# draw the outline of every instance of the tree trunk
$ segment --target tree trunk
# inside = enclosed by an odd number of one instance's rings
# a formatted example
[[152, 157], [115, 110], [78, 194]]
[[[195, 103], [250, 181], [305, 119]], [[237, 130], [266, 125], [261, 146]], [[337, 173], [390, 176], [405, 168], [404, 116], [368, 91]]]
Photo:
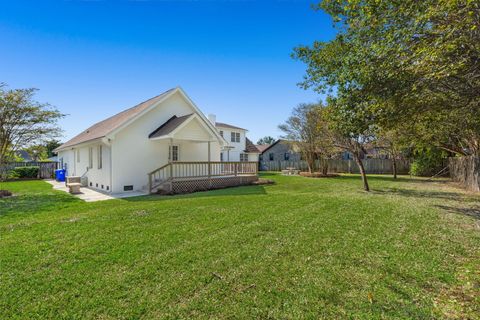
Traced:
[[364, 189], [366, 192], [370, 191], [368, 183], [367, 178], [363, 164], [361, 160], [358, 155], [354, 153], [353, 155], [356, 163], [358, 165], [361, 175], [363, 183]]
[[393, 178], [396, 179], [397, 179], [397, 167], [396, 158], [394, 155], [392, 158], [393, 174]]
[[321, 161], [322, 165], [322, 173], [323, 175], [327, 175], [328, 173], [328, 161], [326, 159], [322, 159]]
[[308, 167], [309, 173], [313, 173], [315, 170], [315, 162], [314, 157], [310, 156], [312, 155], [307, 155], [306, 159]]

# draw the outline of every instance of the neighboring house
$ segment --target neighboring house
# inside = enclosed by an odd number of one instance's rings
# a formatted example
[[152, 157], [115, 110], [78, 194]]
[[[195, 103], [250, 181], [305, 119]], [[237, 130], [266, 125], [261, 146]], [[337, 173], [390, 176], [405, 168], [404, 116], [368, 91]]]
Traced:
[[[87, 177], [89, 187], [115, 193], [135, 190], [155, 192], [156, 188], [168, 183], [170, 188], [185, 187], [186, 178], [230, 176], [229, 185], [235, 185], [241, 182], [230, 177], [253, 172], [256, 179], [256, 170], [252, 171], [255, 166], [218, 166], [212, 169], [211, 162], [220, 160], [221, 151], [229, 146], [229, 144], [180, 87], [170, 90], [95, 124], [55, 150], [61, 163], [67, 170], [67, 176], [80, 176]], [[180, 173], [183, 185], [179, 186]]]
[[24, 162], [32, 162], [33, 160], [29, 153], [25, 150], [20, 150], [16, 152], [16, 154], [19, 158], [23, 159]]
[[270, 145], [264, 148], [258, 145], [257, 144], [257, 148], [261, 147], [262, 151], [260, 157], [260, 161], [297, 161], [301, 160], [301, 153], [297, 152], [291, 142], [287, 140], [282, 139], [278, 139], [277, 141]]
[[[369, 146], [368, 145], [365, 149], [366, 152], [361, 152], [360, 158], [363, 159], [390, 159], [389, 155], [385, 152], [385, 150], [379, 147]], [[343, 160], [352, 160], [354, 159], [352, 154], [348, 151], [344, 151], [339, 154], [339, 157]]]
[[263, 151], [266, 151], [264, 150], [271, 146], [271, 144], [256, 144], [255, 147], [260, 152], [260, 156], [262, 155]]
[[260, 152], [256, 147], [246, 136], [247, 130], [236, 126], [216, 121], [216, 115], [209, 115], [209, 119], [215, 126], [219, 132], [219, 133], [229, 144], [229, 146], [225, 147], [225, 150], [221, 152], [220, 157], [221, 161], [234, 162], [244, 162], [251, 161], [258, 162], [259, 158]]
[[[301, 160], [302, 156], [299, 152], [295, 151], [295, 148], [289, 140], [279, 139], [274, 143], [270, 145], [259, 145], [255, 146], [261, 151], [260, 157], [260, 161], [297, 161]], [[387, 159], [389, 158], [383, 149], [369, 145], [366, 149], [366, 153], [362, 153], [361, 158], [364, 159], [370, 158], [383, 159]], [[353, 160], [353, 157], [351, 153], [347, 151], [342, 151], [332, 158], [347, 160]]]

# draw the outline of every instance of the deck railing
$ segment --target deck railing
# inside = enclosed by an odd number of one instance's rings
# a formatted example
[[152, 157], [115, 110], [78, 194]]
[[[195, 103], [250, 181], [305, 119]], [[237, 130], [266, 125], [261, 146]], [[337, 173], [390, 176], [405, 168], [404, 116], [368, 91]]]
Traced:
[[258, 162], [171, 162], [153, 171], [148, 174], [149, 182], [149, 188], [150, 192], [162, 185], [171, 181], [178, 180], [187, 180], [199, 178], [205, 178], [207, 179], [215, 177], [229, 176], [256, 175], [258, 174]]

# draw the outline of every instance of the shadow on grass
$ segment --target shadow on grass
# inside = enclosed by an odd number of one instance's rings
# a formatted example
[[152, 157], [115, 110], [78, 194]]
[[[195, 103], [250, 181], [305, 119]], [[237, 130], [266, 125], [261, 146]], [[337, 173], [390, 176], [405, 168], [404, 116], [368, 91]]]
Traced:
[[229, 196], [261, 195], [265, 195], [267, 193], [264, 187], [260, 185], [255, 185], [251, 186], [246, 186], [232, 187], [221, 189], [194, 192], [194, 193], [174, 195], [154, 195], [124, 198], [122, 200], [131, 202], [146, 201], [161, 201], [177, 199], [202, 198], [208, 197]]
[[435, 191], [419, 190], [405, 189], [389, 188], [384, 189], [372, 189], [372, 193], [388, 195], [388, 194], [393, 195], [397, 195], [405, 197], [422, 198], [429, 198], [458, 201], [461, 200], [462, 194], [457, 192]]
[[[373, 175], [367, 174], [367, 178], [369, 182], [374, 181], [383, 181], [397, 183], [427, 183], [432, 181], [427, 178], [417, 177], [413, 177], [405, 175], [399, 176], [395, 180], [393, 176], [383, 175]], [[347, 175], [342, 175], [336, 178], [342, 180], [357, 180], [362, 178], [359, 174], [349, 174]], [[433, 182], [438, 183], [447, 183], [450, 179], [446, 179], [440, 178], [442, 179], [434, 179]]]
[[0, 200], [0, 218], [8, 215], [17, 214], [34, 214], [46, 211], [54, 211], [74, 203], [83, 202], [79, 199], [71, 196], [70, 195], [37, 193], [39, 194], [26, 194], [14, 195], [13, 197], [5, 198]]
[[462, 215], [466, 216], [471, 217], [477, 220], [480, 220], [480, 207], [469, 207], [471, 208], [465, 207], [459, 207], [440, 205], [436, 205], [435, 207], [439, 208], [448, 212], [451, 213]]

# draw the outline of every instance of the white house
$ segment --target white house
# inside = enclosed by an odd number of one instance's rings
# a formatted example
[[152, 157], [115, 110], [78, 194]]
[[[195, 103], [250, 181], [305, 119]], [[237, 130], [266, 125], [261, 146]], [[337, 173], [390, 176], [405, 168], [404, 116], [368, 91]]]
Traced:
[[223, 138], [215, 127], [204, 115], [182, 89], [177, 87], [95, 124], [57, 148], [59, 161], [67, 170], [67, 176], [81, 176], [86, 179], [89, 187], [107, 192], [118, 193], [128, 191], [136, 191], [155, 192], [167, 186], [170, 191], [183, 192], [248, 183], [257, 178], [257, 165], [251, 162], [228, 164], [220, 161], [222, 150], [228, 150], [231, 144]]
[[218, 122], [217, 123], [215, 115], [209, 115], [208, 118], [215, 126], [220, 134], [228, 143], [221, 152], [220, 157], [220, 161], [239, 161], [243, 162], [250, 161], [258, 162], [260, 153], [261, 153], [251, 141], [245, 136], [248, 130], [229, 124]]

